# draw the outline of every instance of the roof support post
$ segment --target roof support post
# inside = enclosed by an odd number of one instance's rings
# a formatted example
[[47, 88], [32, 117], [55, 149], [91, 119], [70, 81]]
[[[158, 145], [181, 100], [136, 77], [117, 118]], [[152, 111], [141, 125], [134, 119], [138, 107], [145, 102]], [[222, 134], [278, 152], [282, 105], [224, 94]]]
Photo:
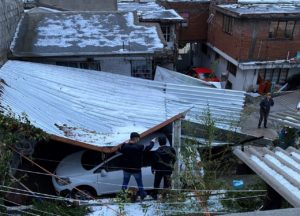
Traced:
[[180, 181], [179, 177], [180, 169], [180, 160], [181, 142], [181, 119], [178, 119], [172, 123], [172, 145], [175, 149], [176, 151], [177, 159], [175, 165], [173, 176], [174, 176], [173, 181], [172, 188], [175, 189], [179, 189], [180, 187]]

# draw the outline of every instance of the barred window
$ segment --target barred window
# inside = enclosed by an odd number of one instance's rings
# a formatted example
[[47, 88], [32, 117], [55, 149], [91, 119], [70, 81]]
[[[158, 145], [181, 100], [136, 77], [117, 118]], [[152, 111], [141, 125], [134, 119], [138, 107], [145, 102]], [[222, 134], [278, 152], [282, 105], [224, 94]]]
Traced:
[[234, 19], [235, 18], [224, 15], [223, 18], [223, 31], [229, 34], [232, 34], [233, 29], [233, 25]]
[[296, 21], [272, 21], [270, 24], [269, 34], [269, 38], [285, 38], [290, 39], [293, 37], [293, 33]]

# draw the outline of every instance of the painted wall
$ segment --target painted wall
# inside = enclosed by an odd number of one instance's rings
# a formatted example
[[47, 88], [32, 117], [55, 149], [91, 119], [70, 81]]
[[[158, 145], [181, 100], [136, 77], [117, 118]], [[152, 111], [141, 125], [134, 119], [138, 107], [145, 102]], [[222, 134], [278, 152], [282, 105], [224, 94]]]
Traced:
[[0, 66], [4, 64], [7, 59], [7, 53], [14, 34], [19, 20], [23, 12], [23, 4], [21, 0], [0, 0]]

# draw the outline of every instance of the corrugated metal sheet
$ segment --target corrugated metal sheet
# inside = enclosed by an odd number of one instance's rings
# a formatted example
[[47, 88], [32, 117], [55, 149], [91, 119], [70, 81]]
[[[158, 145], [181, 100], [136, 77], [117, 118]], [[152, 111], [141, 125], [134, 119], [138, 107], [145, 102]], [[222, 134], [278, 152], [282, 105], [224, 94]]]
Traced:
[[165, 82], [178, 84], [191, 85], [201, 87], [217, 87], [212, 83], [199, 79], [193, 77], [174, 71], [168, 70], [168, 69], [157, 66], [156, 68], [154, 80], [162, 82]]
[[97, 146], [113, 146], [127, 139], [131, 131], [143, 132], [183, 111], [194, 107], [188, 114], [187, 118], [193, 121], [199, 122], [199, 118], [204, 115], [203, 111], [209, 106], [213, 117], [217, 118], [218, 127], [228, 127], [234, 121], [238, 121], [244, 104], [244, 92], [171, 84], [94, 71], [18, 61], [8, 61], [0, 70], [0, 77], [6, 84], [2, 83], [1, 106], [9, 108], [18, 115], [25, 112], [33, 124], [51, 134], [63, 137]]
[[297, 129], [300, 129], [300, 112], [296, 112], [296, 109], [295, 112], [288, 111], [275, 113], [271, 113], [269, 118], [277, 122], [282, 125], [290, 126]]
[[289, 149], [284, 150], [278, 147], [272, 150], [272, 151], [266, 148], [257, 147], [257, 148], [252, 147], [248, 147], [243, 151], [238, 148], [234, 150], [234, 154], [245, 163], [253, 170], [263, 179], [275, 190], [287, 200], [291, 204], [295, 207], [300, 207], [300, 151], [292, 147], [287, 148]]

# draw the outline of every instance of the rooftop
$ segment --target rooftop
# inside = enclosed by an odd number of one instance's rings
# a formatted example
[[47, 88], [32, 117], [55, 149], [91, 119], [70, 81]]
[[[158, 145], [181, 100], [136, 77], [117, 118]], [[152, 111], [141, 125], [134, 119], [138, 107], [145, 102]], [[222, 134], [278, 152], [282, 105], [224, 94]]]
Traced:
[[57, 56], [94, 55], [121, 54], [146, 53], [152, 53], [163, 50], [164, 44], [164, 38], [157, 32], [158, 27], [155, 25], [138, 25], [134, 12], [60, 12], [58, 13], [26, 13], [21, 20], [13, 42], [11, 48], [14, 56]]
[[238, 16], [248, 15], [269, 14], [299, 14], [300, 12], [300, 1], [299, 4], [293, 4], [289, 3], [281, 4], [283, 3], [273, 4], [264, 3], [260, 2], [262, 3], [236, 4], [229, 4], [219, 5], [216, 7], [223, 9], [225, 9], [233, 13]]
[[0, 84], [0, 102], [2, 109], [9, 107], [17, 116], [25, 112], [32, 124], [50, 134], [95, 146], [114, 146], [128, 139], [130, 132], [135, 131], [142, 133], [180, 113], [190, 109], [186, 118], [192, 121], [199, 121], [205, 115], [205, 111], [209, 105], [212, 116], [223, 121], [216, 121], [217, 127], [228, 127], [235, 121], [239, 120], [244, 102], [244, 92], [165, 83], [118, 75], [109, 73], [80, 69], [18, 61], [8, 61], [0, 70], [0, 79], [4, 80]]
[[149, 21], [162, 21], [160, 20], [169, 21], [183, 21], [183, 19], [175, 10], [171, 9], [166, 9], [163, 7], [154, 2], [141, 3], [135, 2], [121, 2], [119, 3], [118, 4], [118, 10], [121, 11], [137, 11], [138, 14], [140, 18], [140, 20]]

